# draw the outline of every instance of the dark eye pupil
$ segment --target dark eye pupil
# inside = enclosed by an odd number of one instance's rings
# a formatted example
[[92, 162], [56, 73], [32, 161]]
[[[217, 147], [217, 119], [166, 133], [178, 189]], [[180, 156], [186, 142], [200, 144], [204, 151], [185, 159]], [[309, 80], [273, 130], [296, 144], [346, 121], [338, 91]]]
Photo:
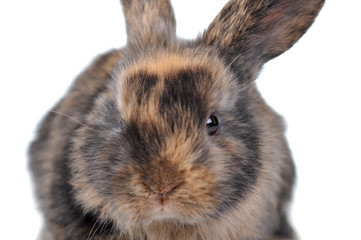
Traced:
[[207, 122], [206, 127], [207, 125], [208, 134], [211, 136], [217, 134], [218, 130], [218, 127], [219, 125], [217, 117], [216, 117], [213, 115], [212, 115], [208, 118]]

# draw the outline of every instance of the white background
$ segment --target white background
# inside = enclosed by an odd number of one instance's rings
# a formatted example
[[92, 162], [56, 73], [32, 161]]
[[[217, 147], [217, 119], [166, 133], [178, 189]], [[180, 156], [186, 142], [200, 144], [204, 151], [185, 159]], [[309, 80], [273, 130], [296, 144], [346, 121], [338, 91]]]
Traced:
[[[293, 207], [292, 218], [302, 240], [361, 239], [360, 229], [361, 203], [360, 188], [361, 180], [361, 140], [361, 76], [360, 72], [361, 34], [360, 0], [328, 0], [316, 22], [303, 38], [289, 51], [266, 65], [257, 82], [266, 100], [287, 119], [288, 127], [288, 137], [298, 169], [298, 182]], [[122, 47], [126, 41], [124, 21], [119, 2], [115, 0], [73, 0], [53, 1], [49, 0], [9, 1], [0, 2], [0, 147], [1, 165], [0, 172], [1, 196], [0, 213], [1, 239], [35, 239], [41, 224], [41, 219], [35, 208], [27, 165], [26, 149], [33, 136], [36, 125], [49, 108], [64, 94], [74, 78], [96, 55], [109, 49]], [[174, 0], [173, 5], [176, 12], [178, 35], [183, 38], [193, 38], [206, 27], [225, 4], [226, 0]]]

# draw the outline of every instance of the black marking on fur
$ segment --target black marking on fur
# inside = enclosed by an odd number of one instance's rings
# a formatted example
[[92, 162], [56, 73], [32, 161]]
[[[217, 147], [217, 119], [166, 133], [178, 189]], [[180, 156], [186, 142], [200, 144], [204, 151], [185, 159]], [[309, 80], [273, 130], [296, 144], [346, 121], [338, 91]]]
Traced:
[[263, 164], [260, 161], [260, 145], [259, 141], [260, 137], [260, 133], [257, 126], [254, 121], [252, 113], [247, 109], [248, 105], [246, 98], [238, 101], [238, 105], [237, 112], [235, 114], [236, 119], [239, 119], [238, 126], [237, 124], [225, 126], [227, 133], [240, 141], [245, 145], [247, 149], [245, 153], [233, 156], [233, 161], [228, 167], [231, 178], [224, 182], [219, 183], [221, 184], [220, 190], [222, 188], [221, 196], [222, 202], [217, 208], [218, 214], [227, 211], [229, 211], [251, 191], [257, 180], [259, 170]]
[[110, 235], [114, 227], [112, 222], [101, 223], [102, 226], [98, 228], [93, 228], [93, 226], [100, 223], [98, 220], [98, 215], [94, 212], [85, 212], [82, 206], [77, 204], [74, 195], [73, 188], [70, 184], [71, 177], [71, 170], [69, 164], [71, 160], [72, 139], [77, 129], [82, 126], [77, 125], [69, 136], [63, 151], [65, 155], [64, 159], [58, 169], [63, 179], [53, 182], [53, 191], [51, 195], [53, 196], [53, 207], [59, 209], [57, 216], [53, 219], [56, 223], [64, 228], [67, 235], [67, 239], [80, 239], [89, 234], [92, 230], [94, 235], [99, 234]]
[[[73, 195], [73, 189], [70, 183], [71, 175], [70, 162], [74, 160], [71, 159], [71, 153], [73, 146], [72, 140], [75, 136], [75, 134], [79, 128], [83, 127], [80, 123], [74, 124], [74, 122], [65, 118], [65, 121], [69, 121], [72, 123], [68, 126], [66, 130], [69, 134], [63, 149], [64, 157], [56, 156], [63, 159], [56, 160], [55, 162], [60, 163], [56, 170], [61, 178], [61, 179], [52, 182], [52, 191], [50, 195], [52, 196], [50, 208], [56, 209], [57, 215], [47, 216], [48, 220], [53, 223], [64, 228], [67, 233], [72, 235], [66, 239], [80, 239], [88, 234], [95, 223], [97, 219], [96, 215], [92, 213], [85, 213], [81, 206], [76, 205], [76, 201]], [[84, 119], [78, 119], [82, 122], [84, 121], [86, 115], [91, 112], [94, 106], [94, 103], [101, 93], [108, 89], [106, 80], [103, 85], [96, 90], [92, 95], [87, 97], [82, 104], [82, 107], [86, 106], [86, 109], [78, 109], [83, 113]], [[102, 231], [106, 231], [112, 228], [111, 223], [106, 223], [102, 228]]]
[[163, 140], [165, 134], [160, 133], [160, 132], [148, 125], [140, 125], [133, 122], [128, 123], [124, 132], [124, 138], [126, 138], [131, 149], [131, 155], [130, 159], [136, 162], [140, 166], [144, 166], [148, 165], [150, 161], [154, 158], [154, 156], [158, 154], [162, 146]]
[[134, 93], [137, 97], [137, 101], [140, 105], [142, 101], [147, 102], [148, 102], [151, 92], [152, 88], [157, 84], [158, 79], [157, 75], [145, 72], [146, 71], [141, 71], [128, 78], [128, 82], [130, 89], [135, 88], [137, 88]]
[[161, 114], [165, 118], [172, 129], [180, 126], [186, 128], [189, 126], [184, 126], [184, 121], [180, 120], [184, 118], [183, 114], [189, 114], [192, 116], [188, 121], [196, 120], [195, 124], [198, 126], [205, 124], [206, 112], [206, 99], [202, 96], [201, 85], [202, 80], [204, 81], [208, 76], [207, 72], [203, 69], [189, 70], [185, 69], [173, 74], [165, 79], [165, 87], [163, 95], [160, 98], [160, 108], [159, 110]]

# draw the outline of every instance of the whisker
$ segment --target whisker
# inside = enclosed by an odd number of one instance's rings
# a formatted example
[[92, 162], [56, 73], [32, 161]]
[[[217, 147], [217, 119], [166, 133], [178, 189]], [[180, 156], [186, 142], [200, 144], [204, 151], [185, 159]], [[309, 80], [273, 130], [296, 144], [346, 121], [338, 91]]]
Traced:
[[88, 127], [88, 126], [74, 118], [68, 115], [57, 111], [52, 110], [49, 112], [52, 112], [60, 115], [63, 116], [67, 117], [72, 120], [80, 124], [86, 128], [92, 130], [92, 129]]
[[[115, 228], [116, 227], [112, 226], [108, 234], [107, 235], [106, 240], [110, 239], [111, 240], [113, 240], [116, 234], [113, 232], [115, 232]], [[110, 238], [111, 236], [111, 239]]]
[[107, 234], [105, 239], [108, 240], [112, 233], [112, 228]]
[[[104, 223], [100, 223], [96, 229], [95, 229], [93, 233], [92, 232], [93, 229], [95, 225], [97, 225], [99, 221], [99, 219], [97, 219], [97, 220], [93, 226], [88, 236], [88, 240], [89, 240], [93, 239], [100, 227], [104, 225]], [[89, 237], [90, 235], [90, 239]]]
[[106, 226], [107, 222], [106, 220], [105, 223], [104, 221], [102, 225], [101, 223], [102, 226], [99, 230], [100, 233], [103, 231]]
[[267, 140], [280, 135], [284, 134], [283, 130], [282, 132], [280, 132], [267, 136], [261, 140]]
[[89, 240], [92, 234], [94, 228], [97, 224], [99, 220], [98, 218], [95, 223], [93, 225], [88, 235], [87, 240]]

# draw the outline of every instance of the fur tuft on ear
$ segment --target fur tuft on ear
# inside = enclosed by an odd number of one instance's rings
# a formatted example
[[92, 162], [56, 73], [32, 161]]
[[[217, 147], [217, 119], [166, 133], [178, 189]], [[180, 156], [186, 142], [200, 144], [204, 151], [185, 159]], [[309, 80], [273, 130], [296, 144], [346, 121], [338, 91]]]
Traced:
[[[307, 30], [311, 25], [318, 14], [324, 3], [324, 0], [230, 0], [204, 33], [197, 39], [197, 43], [202, 46], [209, 46], [215, 48], [230, 67], [234, 71], [238, 74], [252, 74], [244, 71], [252, 69], [256, 71], [267, 61], [281, 54], [290, 48]], [[248, 67], [241, 67], [244, 65]]]
[[176, 39], [176, 23], [173, 10], [169, 0], [121, 0], [124, 14], [126, 21], [126, 27], [128, 42], [131, 46], [141, 49], [167, 45]]

